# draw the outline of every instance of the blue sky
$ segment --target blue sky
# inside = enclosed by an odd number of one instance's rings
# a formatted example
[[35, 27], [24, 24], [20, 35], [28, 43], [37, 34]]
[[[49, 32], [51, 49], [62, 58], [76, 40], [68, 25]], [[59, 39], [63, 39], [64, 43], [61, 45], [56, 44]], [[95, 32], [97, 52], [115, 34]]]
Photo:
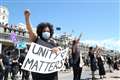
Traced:
[[59, 0], [61, 1], [53, 0], [11, 0], [0, 0], [1, 1], [0, 4], [3, 5], [7, 6], [9, 10], [9, 23], [12, 24], [16, 24], [21, 23], [19, 22], [25, 23], [23, 13], [26, 8], [30, 9], [31, 13], [31, 22], [34, 27], [35, 27], [41, 22], [48, 22], [52, 23], [55, 27], [61, 27], [61, 32], [66, 32], [71, 33], [73, 29], [75, 31], [71, 34], [73, 34], [77, 36], [82, 32], [83, 32], [83, 35], [82, 40], [96, 40], [115, 39], [120, 39], [120, 32], [119, 34], [120, 27], [119, 20], [120, 22], [120, 17], [119, 11], [120, 13], [119, 7], [120, 3], [119, 0]]

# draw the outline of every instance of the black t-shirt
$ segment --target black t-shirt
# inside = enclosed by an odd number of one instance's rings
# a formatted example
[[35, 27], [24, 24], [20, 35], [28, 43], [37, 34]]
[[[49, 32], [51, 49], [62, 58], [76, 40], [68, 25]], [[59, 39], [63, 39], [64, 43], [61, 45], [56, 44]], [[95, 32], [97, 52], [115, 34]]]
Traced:
[[38, 37], [35, 42], [36, 43], [38, 44], [49, 48], [53, 48], [58, 46], [55, 40], [51, 39], [45, 41], [45, 40], [40, 39], [40, 37]]
[[112, 64], [113, 62], [111, 58], [112, 57], [107, 57], [107, 62], [108, 64]]
[[89, 52], [90, 61], [91, 63], [95, 62], [95, 58], [94, 53]]

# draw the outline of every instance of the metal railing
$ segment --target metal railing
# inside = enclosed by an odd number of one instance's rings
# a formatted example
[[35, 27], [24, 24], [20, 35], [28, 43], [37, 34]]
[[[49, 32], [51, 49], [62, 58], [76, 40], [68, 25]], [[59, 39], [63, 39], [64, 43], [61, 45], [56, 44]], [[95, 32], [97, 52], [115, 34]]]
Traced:
[[[10, 36], [10, 32], [9, 34], [7, 33], [0, 33], [0, 40], [6, 41], [6, 40], [10, 42], [12, 42]], [[20, 40], [24, 40], [25, 42], [29, 42], [29, 38], [24, 36], [21, 36], [17, 35], [16, 37], [18, 41]]]
[[[6, 31], [3, 29], [5, 28], [0, 26], [0, 41], [3, 41], [12, 42], [10, 36], [11, 34], [14, 30], [10, 30], [12, 31], [10, 33], [9, 29], [6, 29]], [[17, 31], [15, 32], [17, 40], [19, 41], [20, 40], [24, 40], [25, 42], [29, 42], [29, 39], [27, 31], [26, 33], [25, 31], [24, 36], [22, 32], [20, 34], [19, 31]]]

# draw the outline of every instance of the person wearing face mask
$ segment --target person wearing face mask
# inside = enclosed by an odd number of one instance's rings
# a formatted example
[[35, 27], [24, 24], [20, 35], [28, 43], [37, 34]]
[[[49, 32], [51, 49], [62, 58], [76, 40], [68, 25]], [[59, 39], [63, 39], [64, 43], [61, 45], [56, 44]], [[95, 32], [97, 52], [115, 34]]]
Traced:
[[[30, 41], [34, 42], [38, 44], [46, 47], [51, 48], [54, 53], [57, 53], [60, 49], [55, 41], [55, 40], [52, 39], [53, 33], [54, 33], [53, 26], [53, 25], [47, 22], [45, 22], [47, 23], [43, 22], [39, 24], [38, 23], [37, 29], [37, 33], [36, 31], [37, 35], [34, 34], [31, 27], [29, 20], [30, 16], [30, 12], [27, 10], [25, 10], [24, 15], [25, 15], [26, 27], [28, 31], [29, 35]], [[55, 72], [47, 74], [38, 73], [32, 72], [32, 76], [33, 80], [58, 80], [58, 72]]]

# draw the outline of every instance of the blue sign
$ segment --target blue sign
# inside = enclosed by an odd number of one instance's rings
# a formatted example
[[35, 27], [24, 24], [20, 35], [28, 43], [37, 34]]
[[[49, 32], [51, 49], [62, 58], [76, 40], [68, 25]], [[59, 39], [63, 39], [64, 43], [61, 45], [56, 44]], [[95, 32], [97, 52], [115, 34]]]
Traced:
[[57, 27], [56, 30], [60, 31], [62, 29], [59, 27]]
[[27, 47], [25, 42], [23, 41], [19, 41], [17, 45], [18, 50], [19, 49], [23, 49]]

